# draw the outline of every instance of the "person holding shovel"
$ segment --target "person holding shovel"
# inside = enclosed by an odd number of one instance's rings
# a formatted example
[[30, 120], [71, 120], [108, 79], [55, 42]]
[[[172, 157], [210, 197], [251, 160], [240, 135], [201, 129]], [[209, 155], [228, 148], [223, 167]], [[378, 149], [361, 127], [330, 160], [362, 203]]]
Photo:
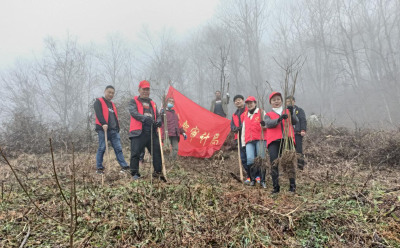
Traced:
[[[281, 93], [277, 92], [272, 92], [269, 97], [269, 101], [272, 107], [272, 111], [267, 113], [264, 118], [267, 129], [267, 147], [269, 152], [271, 165], [272, 168], [271, 173], [273, 188], [272, 194], [278, 193], [280, 191], [279, 180], [279, 176], [278, 159], [282, 154], [285, 147], [285, 131], [288, 131], [286, 136], [288, 142], [295, 142], [294, 131], [292, 125], [296, 125], [298, 123], [298, 119], [294, 111], [292, 105], [287, 106], [287, 109], [283, 109], [282, 105], [283, 101]], [[294, 193], [296, 191], [296, 187], [295, 178], [289, 178], [290, 186], [289, 191]], [[285, 130], [285, 124], [289, 121], [289, 113], [291, 118], [291, 125], [287, 125], [289, 128], [289, 130]]]
[[96, 125], [95, 129], [98, 134], [99, 140], [99, 145], [98, 150], [96, 156], [96, 164], [97, 170], [95, 171], [99, 174], [104, 174], [103, 158], [106, 150], [106, 142], [110, 141], [114, 150], [117, 160], [121, 167], [121, 172], [126, 172], [129, 168], [125, 160], [120, 139], [119, 130], [119, 123], [117, 110], [114, 103], [111, 101], [114, 96], [115, 90], [113, 86], [110, 85], [106, 87], [104, 93], [104, 97], [99, 98], [95, 100], [94, 106], [96, 122], [95, 121]]
[[286, 100], [287, 107], [288, 106], [293, 106], [293, 111], [296, 115], [297, 116], [299, 121], [297, 124], [293, 125], [295, 133], [295, 137], [296, 151], [300, 156], [298, 159], [298, 164], [297, 162], [298, 169], [303, 170], [305, 164], [303, 150], [303, 138], [306, 134], [307, 128], [307, 121], [305, 111], [301, 108], [296, 105], [295, 98], [294, 96], [288, 96]]
[[[165, 134], [167, 134], [171, 143], [172, 147], [172, 152], [170, 157], [172, 160], [176, 160], [177, 155], [179, 146], [178, 145], [181, 133], [185, 141], [187, 138], [187, 136], [183, 128], [179, 126], [179, 121], [178, 117], [173, 108], [175, 103], [174, 99], [171, 96], [167, 101], [167, 107], [165, 112], [167, 121], [166, 126], [167, 124], [167, 130], [165, 130], [165, 127], [164, 118], [162, 118], [162, 137], [163, 141], [165, 138]], [[163, 117], [164, 115], [164, 109], [162, 109], [161, 113]]]
[[244, 97], [241, 95], [236, 95], [233, 99], [233, 101], [237, 109], [233, 115], [232, 114], [231, 126], [231, 130], [234, 134], [234, 139], [237, 144], [238, 144], [240, 151], [240, 153], [239, 153], [242, 165], [245, 170], [247, 175], [246, 179], [244, 183], [249, 184], [251, 181], [250, 176], [250, 172], [248, 169], [247, 162], [246, 147], [242, 146], [241, 139], [237, 137], [241, 137], [242, 131], [242, 125], [244, 118], [245, 115], [247, 115], [248, 110], [246, 106], [245, 107]]
[[241, 140], [242, 146], [246, 147], [247, 163], [248, 170], [250, 173], [250, 186], [255, 186], [256, 182], [256, 177], [261, 174], [261, 186], [266, 189], [265, 176], [265, 170], [262, 164], [255, 165], [255, 158], [258, 157], [265, 158], [266, 137], [264, 117], [266, 112], [257, 107], [257, 102], [255, 97], [249, 96], [245, 102], [248, 109], [247, 114], [244, 115], [242, 127]]
[[153, 176], [166, 182], [166, 180], [162, 173], [162, 164], [160, 144], [156, 127], [162, 127], [161, 117], [157, 112], [157, 105], [149, 98], [150, 94], [150, 82], [144, 80], [139, 83], [139, 96], [135, 96], [129, 103], [129, 110], [131, 117], [129, 134], [129, 138], [131, 141], [131, 150], [130, 167], [133, 180], [137, 180], [140, 178], [139, 167], [139, 162], [141, 154], [146, 146], [153, 158], [153, 167], [154, 169]]

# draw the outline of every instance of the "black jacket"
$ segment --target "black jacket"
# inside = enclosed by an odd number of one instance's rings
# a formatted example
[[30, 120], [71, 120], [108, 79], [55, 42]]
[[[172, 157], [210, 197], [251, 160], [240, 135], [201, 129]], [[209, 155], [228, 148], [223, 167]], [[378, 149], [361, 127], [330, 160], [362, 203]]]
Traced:
[[[139, 113], [138, 110], [136, 102], [133, 98], [129, 103], [129, 110], [131, 117], [141, 122], [142, 122], [142, 129], [140, 130], [135, 130], [130, 132], [129, 134], [129, 138], [131, 138], [139, 136], [142, 132], [144, 124], [143, 123], [144, 121], [146, 117], [145, 115]], [[156, 120], [157, 122], [161, 122], [161, 116], [156, 110], [156, 113], [153, 113], [153, 108], [154, 107], [150, 106], [150, 110], [152, 113], [152, 114], [156, 116]], [[156, 128], [155, 125], [153, 125], [155, 129], [154, 130], [153, 135], [158, 135], [158, 132], [156, 132]], [[149, 97], [149, 101], [153, 101], [150, 99]], [[140, 97], [138, 99], [140, 102]], [[157, 107], [156, 105], [156, 109], [157, 111]]]
[[296, 124], [294, 126], [295, 133], [300, 133], [302, 129], [303, 130], [307, 131], [307, 123], [305, 111], [301, 108], [295, 105], [294, 111], [299, 120], [300, 121]]
[[[101, 124], [102, 125], [103, 125], [107, 124], [103, 115], [103, 112], [101, 102], [98, 100], [100, 99], [96, 99], [94, 106], [95, 113], [97, 118]], [[109, 124], [109, 129], [117, 130], [119, 132], [120, 130], [119, 123], [116, 117], [116, 115], [111, 112], [109, 114], [109, 121], [108, 126]], [[112, 102], [107, 100], [103, 97], [102, 97], [109, 109], [113, 109], [112, 104]], [[95, 130], [98, 131], [103, 130], [102, 126], [96, 124]]]

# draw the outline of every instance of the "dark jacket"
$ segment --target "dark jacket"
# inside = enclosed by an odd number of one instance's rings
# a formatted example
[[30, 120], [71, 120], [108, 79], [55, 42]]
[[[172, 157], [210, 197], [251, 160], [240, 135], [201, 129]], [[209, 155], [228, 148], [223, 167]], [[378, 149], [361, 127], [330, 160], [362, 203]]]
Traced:
[[[94, 106], [95, 114], [101, 125], [106, 125], [107, 123], [103, 115], [102, 105], [98, 98], [94, 103]], [[120, 130], [119, 123], [114, 113], [110, 112], [109, 115], [109, 120], [108, 127], [110, 129], [117, 130], [118, 133]], [[107, 105], [109, 109], [113, 109], [112, 103], [103, 97], [103, 99]], [[99, 125], [96, 124], [95, 126], [95, 130], [98, 131], [99, 131], [103, 130], [103, 127]]]
[[[221, 99], [222, 107], [225, 114], [226, 116], [228, 113], [228, 106], [227, 108], [229, 101], [230, 97], [228, 94], [226, 97]], [[215, 99], [211, 101], [211, 105], [210, 110], [213, 114], [215, 110], [216, 99]]]
[[[186, 133], [182, 127], [179, 127], [179, 119], [175, 112], [175, 110], [170, 109], [166, 109], [167, 124], [168, 130], [168, 136], [171, 137], [178, 137], [178, 142], [180, 138], [180, 134]], [[162, 128], [162, 139], [164, 139], [164, 133], [165, 135], [164, 126], [164, 119], [163, 110], [161, 110], [162, 122], [163, 123]]]
[[[144, 121], [146, 117], [145, 115], [141, 114], [138, 112], [138, 108], [135, 100], [134, 99], [130, 99], [132, 100], [129, 103], [129, 110], [131, 117], [143, 123], [143, 127], [142, 125], [142, 130], [135, 130], [130, 132], [129, 134], [129, 138], [131, 138], [139, 136], [142, 132], [143, 128], [144, 124]], [[161, 117], [157, 112], [157, 110], [155, 114], [152, 107], [150, 107], [152, 114], [156, 116], [156, 120], [157, 122], [161, 122]], [[158, 135], [156, 131], [156, 129], [155, 125], [153, 125], [155, 129], [154, 130], [153, 135]], [[153, 101], [150, 99], [149, 97], [149, 101]], [[138, 99], [139, 99], [140, 102], [140, 96]]]
[[301, 131], [302, 130], [307, 131], [307, 123], [305, 111], [301, 108], [296, 105], [295, 104], [294, 112], [298, 118], [299, 122], [298, 123], [294, 125], [294, 129], [295, 133], [300, 133]]

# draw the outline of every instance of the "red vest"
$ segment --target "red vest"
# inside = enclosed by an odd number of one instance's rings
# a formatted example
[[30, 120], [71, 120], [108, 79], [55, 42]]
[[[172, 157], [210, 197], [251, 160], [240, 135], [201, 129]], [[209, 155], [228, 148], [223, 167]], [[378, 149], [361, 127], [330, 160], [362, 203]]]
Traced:
[[[267, 147], [272, 142], [283, 138], [283, 134], [285, 130], [285, 124], [286, 120], [282, 120], [282, 122], [278, 124], [275, 128], [268, 128], [267, 135]], [[270, 119], [278, 119], [279, 117], [279, 115], [273, 111], [269, 112], [266, 115], [270, 117]], [[291, 124], [289, 127], [289, 136], [291, 136], [293, 140], [293, 142], [295, 142], [293, 126]], [[289, 111], [287, 109], [286, 112], [289, 116], [290, 119]]]
[[[131, 132], [135, 130], [141, 130], [143, 125], [142, 122], [135, 119], [131, 116], [130, 125], [130, 131], [128, 132]], [[143, 104], [139, 101], [137, 96], [135, 96], [134, 99], [136, 103], [137, 107], [139, 113], [143, 115], [144, 111], [143, 106]], [[150, 103], [153, 108], [155, 121], [156, 121], [157, 117], [156, 104], [152, 101], [150, 101]]]
[[[103, 116], [107, 124], [108, 124], [109, 114], [109, 110], [107, 105], [103, 98], [102, 97], [97, 99], [100, 101], [102, 108]], [[113, 109], [117, 120], [119, 123], [117, 110], [113, 102], [111, 102], [112, 104]], [[96, 120], [95, 124], [102, 126], [98, 119], [96, 115], [95, 114]]]
[[[248, 114], [244, 115], [243, 122], [244, 122], [245, 130], [245, 142], [246, 144], [251, 141], [261, 140], [261, 126], [260, 121], [262, 121], [264, 117], [265, 116], [262, 116], [261, 112], [265, 112], [263, 110], [259, 109], [258, 108], [258, 112], [253, 115], [252, 119], [248, 118]], [[266, 140], [267, 137], [266, 130], [264, 130], [264, 135], [263, 139]]]
[[[240, 126], [239, 119], [239, 118], [235, 113], [232, 115], [232, 119], [235, 126], [238, 127]], [[242, 124], [244, 120], [244, 116], [247, 115], [248, 110], [246, 106], [245, 109], [243, 113], [242, 113], [240, 117], [241, 122]], [[234, 135], [234, 139], [235, 141], [238, 137], [238, 133], [235, 133]]]

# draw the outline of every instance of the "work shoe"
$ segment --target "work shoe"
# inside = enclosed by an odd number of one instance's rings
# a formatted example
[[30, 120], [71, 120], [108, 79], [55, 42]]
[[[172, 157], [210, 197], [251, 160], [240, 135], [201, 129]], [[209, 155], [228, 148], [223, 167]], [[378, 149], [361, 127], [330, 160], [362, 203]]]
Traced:
[[294, 193], [296, 192], [296, 185], [294, 184], [290, 184], [289, 192]]
[[260, 179], [261, 180], [259, 176], [257, 176], [256, 179], [257, 183], [260, 183]]
[[103, 175], [104, 173], [104, 169], [98, 169], [97, 168], [96, 173], [99, 174]]
[[139, 180], [140, 179], [140, 175], [139, 174], [135, 174], [132, 178], [134, 180]]
[[247, 178], [244, 182], [244, 184], [250, 184], [251, 181], [250, 178]]
[[256, 184], [256, 182], [255, 181], [251, 181], [250, 186], [255, 186]]
[[265, 182], [261, 182], [261, 187], [265, 189], [266, 187], [267, 189], [266, 183]]
[[129, 172], [130, 168], [129, 166], [125, 166], [121, 168], [120, 173], [125, 173]]
[[275, 194], [280, 192], [280, 186], [274, 186], [273, 191], [272, 190], [271, 194]]
[[155, 178], [156, 178], [163, 181], [163, 182], [167, 182], [167, 181], [163, 174], [161, 173], [163, 172], [158, 172], [154, 171], [152, 175], [154, 179]]

